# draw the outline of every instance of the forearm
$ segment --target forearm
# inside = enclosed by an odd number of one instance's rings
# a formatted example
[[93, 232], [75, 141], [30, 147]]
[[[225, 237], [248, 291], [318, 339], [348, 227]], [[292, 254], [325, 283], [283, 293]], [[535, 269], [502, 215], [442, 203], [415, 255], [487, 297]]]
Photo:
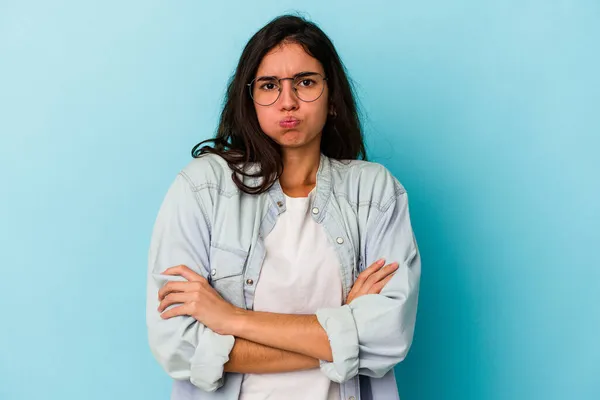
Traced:
[[234, 346], [229, 356], [229, 360], [224, 367], [225, 372], [246, 373], [272, 373], [296, 371], [310, 369], [319, 367], [319, 361], [315, 358], [296, 353], [267, 346], [240, 338], [236, 338]]
[[325, 331], [319, 323], [315, 315], [280, 314], [242, 310], [239, 315], [232, 335], [267, 346], [300, 354], [320, 360], [333, 361], [329, 340]]

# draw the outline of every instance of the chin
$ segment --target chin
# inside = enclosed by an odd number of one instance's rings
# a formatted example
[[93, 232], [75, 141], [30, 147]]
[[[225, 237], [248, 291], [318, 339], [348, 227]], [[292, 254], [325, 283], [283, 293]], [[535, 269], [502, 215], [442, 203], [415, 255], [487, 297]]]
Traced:
[[291, 130], [283, 132], [279, 135], [279, 140], [276, 141], [282, 146], [295, 147], [300, 147], [308, 145], [312, 143], [316, 140], [320, 140], [320, 135], [310, 135], [302, 131], [296, 130]]
[[282, 146], [289, 147], [299, 147], [306, 144], [308, 142], [306, 136], [303, 132], [296, 130], [287, 130], [277, 135], [279, 136], [276, 141]]

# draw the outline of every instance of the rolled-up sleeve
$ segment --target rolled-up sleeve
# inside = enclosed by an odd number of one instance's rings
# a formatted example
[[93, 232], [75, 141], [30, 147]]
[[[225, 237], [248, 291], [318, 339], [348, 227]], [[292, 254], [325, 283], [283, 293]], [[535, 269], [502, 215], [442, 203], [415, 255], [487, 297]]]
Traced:
[[317, 310], [317, 318], [327, 333], [332, 350], [333, 362], [321, 361], [321, 369], [332, 381], [343, 382], [359, 374], [377, 378], [382, 377], [406, 357], [412, 342], [415, 326], [421, 269], [420, 255], [410, 221], [407, 194], [403, 187], [394, 178], [395, 194], [383, 204], [381, 213], [372, 221], [368, 222], [365, 243], [365, 266], [369, 266], [378, 259], [385, 258], [388, 263], [398, 261], [399, 267], [392, 278], [379, 294], [364, 295], [341, 307]]
[[206, 391], [214, 391], [223, 385], [224, 364], [229, 360], [229, 355], [234, 345], [235, 337], [228, 335], [219, 335], [189, 316], [178, 316], [168, 319], [162, 319], [157, 309], [159, 305], [158, 291], [170, 280], [186, 281], [183, 277], [162, 275], [167, 268], [182, 264], [207, 278], [209, 268], [210, 222], [205, 208], [186, 175], [182, 172], [176, 178], [170, 187], [159, 210], [153, 229], [148, 259], [147, 294], [147, 304], [146, 317], [149, 343], [152, 353], [165, 371], [173, 378], [179, 380], [189, 379], [192, 384]]

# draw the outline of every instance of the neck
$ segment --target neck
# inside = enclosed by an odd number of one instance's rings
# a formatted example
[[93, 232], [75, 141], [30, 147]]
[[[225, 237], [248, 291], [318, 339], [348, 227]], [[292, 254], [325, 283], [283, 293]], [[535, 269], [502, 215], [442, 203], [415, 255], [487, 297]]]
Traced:
[[320, 161], [320, 147], [315, 149], [283, 149], [282, 155], [284, 168], [282, 174], [279, 179], [280, 184], [284, 192], [290, 196], [295, 197], [300, 197], [307, 196], [310, 191], [316, 186], [316, 176]]

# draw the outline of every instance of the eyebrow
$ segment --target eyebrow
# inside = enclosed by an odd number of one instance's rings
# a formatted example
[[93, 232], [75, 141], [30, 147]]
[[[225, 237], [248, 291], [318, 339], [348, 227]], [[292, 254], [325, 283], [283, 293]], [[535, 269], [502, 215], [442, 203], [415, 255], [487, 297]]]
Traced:
[[[308, 71], [304, 71], [296, 74], [291, 77], [294, 79], [301, 77], [305, 77], [319, 74], [318, 72]], [[256, 78], [257, 81], [271, 80], [275, 80], [280, 79], [279, 77], [275, 76], [261, 76]]]

